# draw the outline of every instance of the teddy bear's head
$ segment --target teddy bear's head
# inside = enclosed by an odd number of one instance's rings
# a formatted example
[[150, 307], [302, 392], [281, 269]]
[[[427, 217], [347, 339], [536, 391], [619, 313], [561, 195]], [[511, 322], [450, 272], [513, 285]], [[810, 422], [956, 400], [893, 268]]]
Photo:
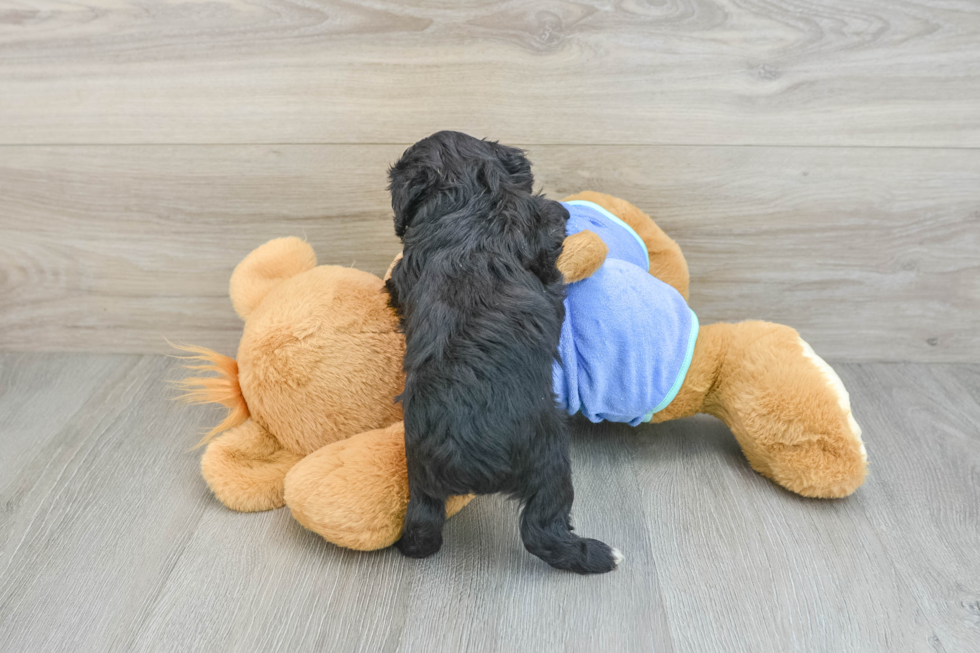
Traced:
[[237, 266], [230, 281], [232, 305], [245, 324], [237, 355], [239, 384], [251, 417], [275, 436], [284, 448], [305, 455], [331, 442], [392, 424], [402, 418], [401, 407], [394, 399], [403, 389], [404, 337], [397, 330], [397, 319], [388, 304], [383, 282], [378, 277], [355, 269], [335, 266], [317, 266], [312, 246], [296, 237], [275, 239], [253, 251]]

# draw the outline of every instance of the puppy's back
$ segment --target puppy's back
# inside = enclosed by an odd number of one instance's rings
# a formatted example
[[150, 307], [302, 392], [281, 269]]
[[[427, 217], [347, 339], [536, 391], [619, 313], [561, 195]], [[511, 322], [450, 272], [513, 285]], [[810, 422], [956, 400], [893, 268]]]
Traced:
[[[551, 290], [516, 261], [498, 253], [473, 252], [464, 260], [435, 257], [427, 262], [415, 284], [402, 299], [406, 349], [405, 360], [406, 384], [403, 396], [407, 436], [436, 472], [447, 479], [461, 474], [477, 478], [457, 478], [463, 484], [476, 480], [484, 487], [513, 467], [515, 454], [529, 446], [542, 411], [556, 411], [552, 391], [552, 362], [555, 358], [563, 314], [562, 295]], [[471, 487], [457, 491], [500, 491], [504, 488]]]

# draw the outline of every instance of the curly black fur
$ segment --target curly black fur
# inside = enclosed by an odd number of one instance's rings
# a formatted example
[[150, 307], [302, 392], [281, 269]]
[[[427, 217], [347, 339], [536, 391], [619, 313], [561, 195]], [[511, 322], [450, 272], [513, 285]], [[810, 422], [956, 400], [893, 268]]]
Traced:
[[573, 498], [566, 417], [557, 407], [552, 390], [552, 370], [564, 315], [564, 283], [556, 267], [569, 215], [561, 204], [533, 193], [530, 163], [520, 150], [453, 132], [439, 132], [411, 146], [389, 172], [395, 229], [404, 244], [403, 255], [387, 284], [391, 303], [399, 312], [406, 338], [404, 406], [406, 449], [411, 497], [399, 548], [406, 556], [425, 557], [441, 548], [445, 501], [450, 495], [507, 493], [523, 501], [520, 530], [526, 549], [555, 567], [583, 573], [604, 573], [616, 567], [616, 555], [605, 543], [573, 535], [569, 515]]

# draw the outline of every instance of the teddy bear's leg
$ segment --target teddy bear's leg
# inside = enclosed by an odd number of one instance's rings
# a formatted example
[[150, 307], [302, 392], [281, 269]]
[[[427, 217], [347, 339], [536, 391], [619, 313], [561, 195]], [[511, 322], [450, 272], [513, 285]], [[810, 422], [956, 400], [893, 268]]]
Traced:
[[[295, 519], [305, 527], [337, 545], [358, 550], [376, 550], [394, 544], [400, 537], [409, 497], [403, 421], [385, 428], [367, 432], [325, 446], [307, 456], [290, 470], [285, 479], [285, 499]], [[472, 496], [450, 497], [446, 504], [446, 517], [456, 513], [471, 500]]]
[[867, 460], [860, 429], [852, 415], [847, 392], [837, 375], [800, 337], [795, 330], [781, 325], [754, 321], [735, 324], [716, 324], [703, 327], [699, 334], [691, 367], [680, 392], [667, 408], [654, 416], [653, 421], [658, 422], [703, 412], [715, 415], [729, 426], [753, 468], [791, 491], [810, 497], [843, 497], [853, 492], [865, 479]]
[[563, 201], [582, 200], [589, 201], [601, 206], [625, 222], [634, 229], [646, 245], [650, 260], [650, 274], [673, 287], [687, 300], [689, 295], [689, 273], [687, 263], [677, 243], [666, 235], [652, 219], [631, 203], [609, 195], [592, 191], [585, 191], [564, 198]]
[[284, 481], [286, 474], [292, 466], [302, 459], [301, 455], [285, 450], [271, 434], [253, 420], [249, 419], [240, 425], [228, 430], [210, 443], [201, 459], [202, 474], [211, 489], [219, 500], [230, 509], [243, 512], [263, 511], [278, 508], [284, 505]]

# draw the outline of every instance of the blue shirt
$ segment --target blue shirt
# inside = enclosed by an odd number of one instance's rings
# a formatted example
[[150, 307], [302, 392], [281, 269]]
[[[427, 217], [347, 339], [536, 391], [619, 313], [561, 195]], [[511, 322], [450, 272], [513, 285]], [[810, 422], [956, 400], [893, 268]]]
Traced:
[[698, 331], [698, 320], [680, 294], [672, 287], [649, 274], [649, 256], [644, 243], [632, 228], [607, 210], [592, 202], [573, 201], [563, 203], [570, 215], [566, 229], [567, 236], [587, 229], [597, 234], [610, 249], [605, 262], [592, 276], [568, 286], [559, 350], [561, 360], [553, 366], [553, 386], [557, 401], [570, 414], [581, 412], [591, 421], [627, 422], [634, 425], [650, 420], [653, 414], [668, 406], [681, 387], [691, 362]]

